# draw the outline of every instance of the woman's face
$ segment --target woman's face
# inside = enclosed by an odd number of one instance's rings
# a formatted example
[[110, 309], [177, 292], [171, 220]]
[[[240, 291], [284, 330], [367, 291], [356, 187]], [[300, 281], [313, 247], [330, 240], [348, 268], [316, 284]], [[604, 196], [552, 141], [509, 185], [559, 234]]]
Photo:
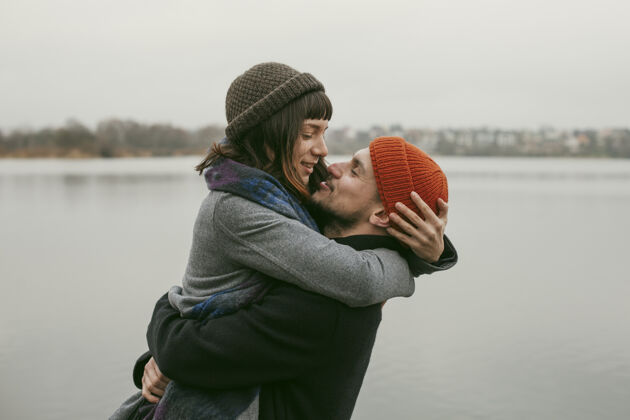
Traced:
[[327, 156], [328, 152], [324, 139], [324, 134], [328, 126], [328, 120], [317, 120], [309, 119], [304, 121], [298, 135], [298, 138], [295, 143], [293, 153], [293, 164], [304, 185], [308, 185], [309, 176], [313, 173], [313, 168], [320, 158]]

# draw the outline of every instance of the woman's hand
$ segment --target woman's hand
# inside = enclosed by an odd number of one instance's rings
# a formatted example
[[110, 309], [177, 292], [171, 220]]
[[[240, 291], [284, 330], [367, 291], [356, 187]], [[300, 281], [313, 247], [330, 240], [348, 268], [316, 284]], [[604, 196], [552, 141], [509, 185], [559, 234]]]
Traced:
[[448, 204], [441, 199], [438, 199], [438, 210], [439, 216], [435, 214], [432, 210], [420, 197], [416, 192], [411, 192], [411, 198], [418, 208], [424, 217], [424, 220], [417, 214], [402, 203], [396, 203], [396, 209], [408, 219], [411, 223], [406, 221], [396, 213], [390, 213], [390, 223], [397, 226], [400, 230], [395, 229], [392, 227], [387, 228], [387, 232], [394, 237], [407, 246], [419, 257], [430, 263], [436, 262], [444, 251], [444, 242], [443, 237], [448, 215]]
[[162, 374], [158, 366], [153, 357], [152, 356], [145, 366], [142, 381], [142, 396], [148, 401], [152, 403], [157, 403], [162, 395], [163, 396], [170, 379]]

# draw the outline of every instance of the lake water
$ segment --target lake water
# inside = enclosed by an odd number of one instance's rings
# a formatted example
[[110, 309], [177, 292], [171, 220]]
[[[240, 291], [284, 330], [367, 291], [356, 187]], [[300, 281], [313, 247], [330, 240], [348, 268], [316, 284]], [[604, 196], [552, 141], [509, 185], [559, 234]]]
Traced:
[[[460, 263], [450, 271], [417, 279], [416, 295], [408, 299], [392, 299], [386, 304], [370, 366], [354, 413], [355, 419], [630, 419], [630, 279], [625, 264], [630, 257], [630, 160], [609, 160], [466, 158], [436, 158], [448, 175], [451, 195], [448, 233], [459, 251]], [[192, 169], [198, 158], [67, 160], [0, 160], [0, 283], [4, 292], [0, 312], [0, 419], [105, 419], [133, 390], [130, 370], [137, 355], [146, 349], [144, 334], [155, 300], [172, 285], [179, 283], [186, 264], [194, 218], [207, 189]]]

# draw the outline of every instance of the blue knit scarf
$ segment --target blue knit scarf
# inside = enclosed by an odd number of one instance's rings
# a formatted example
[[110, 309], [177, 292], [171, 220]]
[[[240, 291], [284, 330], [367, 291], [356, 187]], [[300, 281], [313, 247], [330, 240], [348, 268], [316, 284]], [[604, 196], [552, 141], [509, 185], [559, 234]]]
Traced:
[[266, 172], [245, 165], [227, 158], [220, 158], [205, 171], [204, 175], [208, 188], [212, 190], [228, 192], [242, 197], [266, 207], [289, 218], [300, 221], [314, 230], [318, 231], [318, 227], [313, 219], [298, 200], [275, 178]]

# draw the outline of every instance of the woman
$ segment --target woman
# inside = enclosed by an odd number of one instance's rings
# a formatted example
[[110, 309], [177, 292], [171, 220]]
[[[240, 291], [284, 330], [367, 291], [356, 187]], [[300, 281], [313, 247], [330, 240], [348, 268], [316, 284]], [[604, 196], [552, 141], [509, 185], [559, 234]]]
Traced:
[[[332, 113], [332, 107], [321, 83], [308, 73], [300, 73], [290, 67], [276, 63], [264, 63], [253, 67], [235, 80], [229, 88], [226, 100], [227, 128], [225, 141], [215, 145], [197, 169], [203, 174], [211, 191], [202, 205], [195, 225], [193, 243], [182, 287], [173, 287], [169, 293], [169, 302], [185, 317], [199, 319], [224, 315], [260, 299], [266, 292], [274, 279], [282, 280], [353, 306], [367, 306], [398, 296], [408, 296], [414, 291], [413, 275], [405, 261], [397, 252], [385, 249], [368, 252], [359, 252], [330, 240], [318, 233], [317, 226], [303, 206], [309, 195], [309, 186], [317, 185], [325, 172], [323, 158], [328, 155], [323, 136]], [[243, 418], [257, 417], [256, 392], [243, 391], [248, 397], [236, 399], [237, 410]], [[171, 385], [164, 399], [177, 394], [175, 386]], [[225, 400], [220, 392], [210, 397], [217, 401]], [[150, 402], [156, 399], [145, 391], [145, 395]], [[176, 399], [169, 402], [171, 410], [176, 403]]]
[[[336, 299], [352, 306], [366, 306], [396, 296], [409, 296], [413, 290], [413, 283], [399, 257], [387, 261], [393, 263], [386, 275], [399, 281], [381, 282], [375, 276], [383, 276], [361, 260], [365, 257], [318, 235], [315, 223], [302, 205], [309, 198], [308, 185], [310, 179], [315, 186], [322, 178], [315, 173], [325, 172], [324, 158], [327, 154], [324, 133], [332, 114], [332, 106], [319, 81], [309, 74], [300, 73], [283, 64], [265, 63], [253, 67], [235, 80], [228, 90], [226, 102], [228, 125], [226, 129], [227, 141], [214, 145], [208, 155], [196, 168], [204, 176], [211, 191], [202, 205], [196, 224], [192, 249], [182, 288], [174, 287], [169, 294], [169, 301], [186, 317], [199, 318], [208, 313], [225, 314], [260, 297], [268, 283], [259, 280], [258, 272]], [[342, 269], [354, 275], [343, 283], [330, 275]], [[267, 232], [257, 236], [243, 230], [253, 219], [257, 221], [255, 228]], [[307, 246], [295, 246], [296, 239], [307, 241]], [[242, 267], [250, 269], [243, 276]], [[298, 273], [297, 267], [305, 267]]]

